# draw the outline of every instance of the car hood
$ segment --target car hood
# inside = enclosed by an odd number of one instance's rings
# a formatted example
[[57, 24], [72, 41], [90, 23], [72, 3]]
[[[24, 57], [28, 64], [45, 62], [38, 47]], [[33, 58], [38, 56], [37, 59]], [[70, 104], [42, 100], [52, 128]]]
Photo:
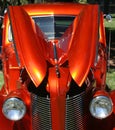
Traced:
[[74, 20], [73, 27], [74, 25], [73, 36], [71, 39], [71, 44], [70, 48], [68, 52], [68, 56], [69, 62], [70, 72], [73, 78], [77, 83], [80, 87], [86, 78], [90, 69], [91, 69], [91, 66], [94, 66], [95, 61], [96, 57], [97, 50], [96, 50], [98, 45], [99, 35], [99, 14], [97, 5], [96, 7], [87, 6], [86, 10], [82, 11], [81, 14], [79, 14], [78, 18]]
[[[45, 60], [43, 57], [43, 51], [44, 49], [42, 45], [41, 47], [41, 43], [44, 43], [45, 41], [40, 35], [42, 35], [42, 33], [41, 33], [38, 35], [36, 35], [35, 25], [34, 24], [32, 20], [22, 8], [17, 6], [18, 7], [11, 7], [13, 6], [9, 7], [9, 13], [13, 36], [13, 40], [14, 46], [16, 46], [15, 50], [18, 55], [18, 58], [21, 65], [25, 67], [29, 75], [36, 86], [37, 86], [41, 83], [44, 78], [46, 74], [47, 65]], [[40, 44], [37, 44], [38, 43]]]
[[[64, 34], [59, 40], [60, 47], [63, 51], [62, 56], [60, 56], [60, 58], [65, 54], [67, 55], [66, 56], [65, 60], [61, 60], [64, 61], [68, 60], [69, 67], [70, 73], [72, 77], [80, 87], [83, 83], [92, 65], [94, 64], [96, 51], [96, 44], [98, 41], [98, 18], [98, 6], [86, 6], [85, 8], [81, 8], [80, 12], [74, 20], [72, 24]], [[45, 39], [44, 35], [39, 28], [38, 26], [36, 32], [36, 26], [32, 19], [21, 6], [11, 7], [13, 6], [9, 7], [9, 15], [13, 33], [14, 45], [16, 46], [16, 50], [18, 54], [21, 63], [26, 69], [29, 75], [36, 86], [37, 86], [41, 83], [45, 76], [47, 71], [47, 64], [46, 60], [48, 59], [48, 49], [48, 45]]]

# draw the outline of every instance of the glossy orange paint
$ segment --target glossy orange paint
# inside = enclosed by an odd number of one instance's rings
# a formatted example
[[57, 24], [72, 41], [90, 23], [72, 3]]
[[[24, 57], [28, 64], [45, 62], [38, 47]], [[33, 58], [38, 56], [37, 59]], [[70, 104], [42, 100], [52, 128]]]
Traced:
[[[3, 32], [2, 47], [2, 53], [3, 51], [2, 56], [3, 69], [4, 75], [4, 84], [6, 85], [4, 85], [6, 92], [7, 93], [11, 91], [16, 89], [16, 85], [17, 81], [19, 78], [19, 68], [18, 64], [16, 60], [16, 56], [12, 45], [10, 41], [9, 42], [8, 37], [9, 23], [8, 14], [5, 14], [3, 24]], [[9, 90], [9, 86], [10, 84], [10, 88]]]
[[[74, 80], [76, 87], [76, 91], [80, 90], [84, 87], [84, 83], [91, 90], [88, 96], [90, 98], [86, 100], [91, 100], [92, 96], [104, 95], [112, 97], [113, 105], [115, 104], [115, 92], [106, 92], [106, 64], [107, 60], [106, 53], [106, 47], [105, 32], [103, 24], [103, 15], [101, 11], [100, 13], [98, 5], [91, 5], [67, 3], [55, 3], [51, 4], [47, 4], [39, 4], [19, 6], [10, 6], [7, 13], [5, 14], [4, 19], [2, 55], [3, 67], [4, 79], [5, 83], [0, 93], [0, 122], [2, 122], [0, 125], [0, 129], [5, 130], [32, 130], [32, 112], [31, 107], [32, 103], [31, 94], [31, 89], [34, 89], [38, 91], [41, 86], [44, 87], [50, 96], [51, 123], [52, 130], [65, 130], [66, 110], [66, 104], [67, 94], [71, 88], [71, 81]], [[59, 39], [45, 40], [44, 34], [31, 18], [33, 16], [74, 16], [75, 18], [73, 22]], [[3, 116], [2, 109], [3, 101], [10, 97], [17, 97], [22, 99], [25, 103], [27, 108], [27, 112], [25, 116], [22, 120], [15, 122], [8, 120]], [[114, 106], [112, 116], [104, 120], [98, 120], [90, 117], [88, 128], [87, 130], [102, 130], [106, 128], [106, 130], [114, 130], [115, 125], [114, 120], [115, 108]], [[12, 41], [8, 41], [8, 29], [11, 24], [13, 39]], [[55, 58], [54, 53], [54, 44], [57, 52], [57, 58]], [[45, 87], [43, 83], [46, 78]], [[82, 128], [78, 130], [83, 130]]]
[[[84, 9], [80, 15], [79, 15], [78, 19], [74, 25], [76, 26], [74, 32], [75, 34], [73, 36], [72, 43], [70, 49], [69, 60], [70, 72], [73, 78], [77, 83], [80, 87], [84, 81], [85, 80], [91, 66], [94, 63], [96, 50], [96, 44], [98, 40], [98, 21], [98, 7], [96, 6], [92, 7], [88, 6], [85, 10]], [[87, 20], [87, 22], [84, 21]], [[83, 59], [83, 60], [80, 59], [84, 58]], [[93, 33], [90, 33], [91, 32]]]
[[[9, 7], [10, 17], [10, 19], [13, 31], [14, 36], [14, 40], [17, 47], [17, 51], [19, 55], [19, 57], [21, 57], [23, 61], [22, 61], [24, 65], [25, 66], [28, 73], [32, 79], [36, 86], [38, 86], [41, 82], [45, 76], [46, 74], [46, 62], [43, 55], [42, 51], [42, 47], [40, 46], [40, 42], [41, 43], [45, 42], [45, 40], [39, 36], [41, 34], [38, 34], [39, 38], [37, 36], [35, 31], [36, 31], [33, 26], [36, 26], [32, 24], [32, 20], [26, 12], [20, 7]], [[26, 20], [29, 22], [25, 23], [25, 21]], [[22, 28], [22, 24], [23, 26], [23, 31]], [[20, 40], [20, 36], [21, 34], [21, 38]], [[29, 32], [28, 30], [29, 27]]]
[[[78, 12], [73, 12], [73, 15], [75, 15], [74, 13], [79, 16], [78, 17], [74, 22], [72, 28], [73, 26], [73, 30], [69, 33], [73, 33], [73, 35], [68, 44], [69, 44], [69, 49], [70, 49], [68, 53], [66, 52], [68, 56], [69, 60], [70, 72], [73, 78], [77, 83], [80, 87], [81, 86], [85, 79], [93, 62], [94, 62], [96, 50], [95, 51], [97, 41], [98, 39], [98, 29], [97, 31], [98, 25], [98, 6], [87, 6], [84, 10], [83, 6], [80, 6], [79, 10], [80, 12], [76, 11]], [[18, 50], [22, 51], [17, 54], [21, 54], [23, 58], [24, 66], [26, 66], [26, 68], [34, 83], [35, 83], [37, 87], [43, 79], [46, 73], [46, 63], [43, 58], [43, 54], [41, 50], [40, 42], [44, 43], [45, 45], [46, 43], [40, 36], [39, 39], [34, 36], [36, 36], [34, 31], [36, 30], [32, 29], [32, 25], [33, 25], [31, 20], [24, 10], [19, 7], [12, 7], [10, 8], [9, 8], [12, 26], [12, 27], [14, 31], [14, 38], [16, 42]], [[28, 21], [28, 25], [27, 22], [25, 26], [24, 23], [23, 19]], [[22, 34], [21, 38], [21, 42], [19, 42], [19, 38], [17, 38], [21, 36], [18, 34]], [[85, 33], [84, 38], [82, 38], [82, 33]], [[28, 28], [30, 28], [31, 26], [31, 31], [28, 32]], [[19, 28], [23, 25], [23, 30]], [[87, 24], [85, 23], [85, 19], [87, 19]], [[80, 52], [85, 52], [84, 55]], [[82, 57], [84, 57], [84, 60], [81, 60]], [[90, 32], [94, 32], [93, 33], [89, 35]], [[55, 14], [55, 8], [53, 13]], [[22, 52], [26, 52], [24, 54], [24, 56]], [[32, 64], [33, 68], [30, 67]], [[15, 13], [12, 11], [15, 10]], [[47, 10], [49, 9], [47, 6]], [[94, 21], [92, 24], [92, 20]], [[38, 61], [39, 59], [39, 63], [37, 63]], [[18, 27], [18, 29], [15, 28]], [[94, 10], [95, 7], [95, 12]], [[25, 37], [30, 37], [28, 38]], [[39, 50], [39, 55], [38, 53]], [[27, 62], [30, 61], [29, 63]]]
[[51, 108], [52, 112], [51, 110], [52, 118], [52, 129], [54, 130], [58, 129], [60, 130], [64, 130], [65, 128], [65, 122], [66, 108], [65, 110], [66, 102], [66, 93], [68, 92], [69, 88], [68, 84], [70, 81], [70, 77], [69, 70], [65, 68], [59, 68], [60, 74], [60, 78], [57, 77], [55, 71], [56, 71], [54, 66], [53, 68], [50, 68], [49, 71], [48, 86], [47, 85], [48, 89], [49, 93], [50, 91], [51, 101]]
[[103, 23], [104, 25], [103, 14], [102, 12], [100, 15], [100, 21], [99, 30], [100, 34], [99, 41], [101, 43], [106, 47], [106, 43], [105, 32], [105, 28], [102, 26], [104, 26]]
[[30, 5], [32, 4], [28, 5], [25, 5], [21, 7], [25, 8], [23, 9], [27, 11], [29, 15], [33, 16], [40, 15], [55, 15], [53, 14], [58, 15], [76, 15], [80, 14], [83, 9], [85, 9], [86, 6], [84, 4], [80, 4], [66, 3], [67, 4], [63, 3], [54, 3], [50, 4], [46, 3], [48, 4], [39, 4], [39, 9], [37, 4], [35, 5]]

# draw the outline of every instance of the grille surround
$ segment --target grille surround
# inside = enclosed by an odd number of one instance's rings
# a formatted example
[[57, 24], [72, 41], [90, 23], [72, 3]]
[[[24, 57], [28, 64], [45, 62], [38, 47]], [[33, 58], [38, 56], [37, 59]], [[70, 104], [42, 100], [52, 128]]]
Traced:
[[[67, 95], [66, 102], [66, 111], [65, 126], [65, 130], [86, 130], [87, 128], [88, 122], [87, 124], [88, 119], [88, 115], [87, 110], [85, 106], [86, 106], [87, 102], [86, 92], [84, 90], [83, 92], [74, 96], [69, 97], [69, 95]], [[50, 102], [50, 98], [48, 97], [41, 97], [37, 95], [32, 93], [31, 96], [32, 105], [31, 103], [32, 109], [32, 130], [52, 130], [51, 125], [51, 119]]]

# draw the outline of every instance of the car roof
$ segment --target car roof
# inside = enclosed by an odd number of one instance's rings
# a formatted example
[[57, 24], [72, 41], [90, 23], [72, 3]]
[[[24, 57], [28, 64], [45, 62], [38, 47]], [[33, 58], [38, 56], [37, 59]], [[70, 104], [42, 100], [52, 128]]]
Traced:
[[80, 15], [78, 14], [82, 13], [83, 10], [90, 6], [94, 6], [95, 9], [95, 6], [98, 6], [96, 5], [80, 4], [76, 3], [44, 3], [42, 4], [35, 4], [23, 5], [22, 7], [27, 13], [28, 11], [28, 14], [33, 16], [36, 15]]

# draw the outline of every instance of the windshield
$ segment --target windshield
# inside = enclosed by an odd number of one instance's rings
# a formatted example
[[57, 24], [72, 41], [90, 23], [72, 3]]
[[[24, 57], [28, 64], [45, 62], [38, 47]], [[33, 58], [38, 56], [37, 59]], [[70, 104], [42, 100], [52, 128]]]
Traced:
[[70, 25], [73, 21], [75, 17], [73, 16], [41, 16], [43, 17], [39, 16], [35, 16], [37, 17], [32, 17], [35, 22], [40, 28], [45, 35], [49, 40], [52, 39], [58, 39], [63, 35], [65, 31]]

